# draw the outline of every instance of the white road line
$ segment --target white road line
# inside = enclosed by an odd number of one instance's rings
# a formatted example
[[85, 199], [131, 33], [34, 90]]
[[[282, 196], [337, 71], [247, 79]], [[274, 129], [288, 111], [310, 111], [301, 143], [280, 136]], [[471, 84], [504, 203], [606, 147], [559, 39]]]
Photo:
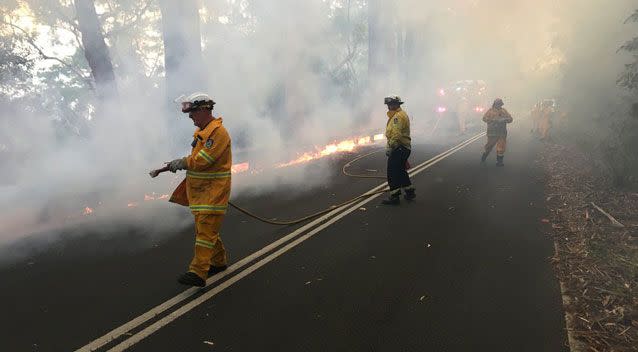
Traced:
[[[200, 290], [197, 288], [190, 288], [165, 302], [155, 307], [132, 320], [116, 328], [97, 339], [75, 351], [82, 352], [94, 351], [129, 332], [187, 299]], [[360, 207], [359, 205], [338, 208], [327, 214], [322, 216], [287, 235], [277, 240], [228, 267], [228, 269], [208, 279], [206, 285], [208, 286], [220, 280], [245, 266], [247, 264], [280, 246], [327, 219], [334, 216], [345, 209], [349, 212]], [[485, 135], [485, 131], [437, 155], [414, 167], [410, 171], [410, 175], [414, 175], [418, 173], [448, 156]], [[387, 187], [385, 183], [375, 187], [364, 194], [372, 193]], [[366, 199], [366, 202], [378, 197], [376, 195]], [[215, 292], [216, 288], [208, 292]]]

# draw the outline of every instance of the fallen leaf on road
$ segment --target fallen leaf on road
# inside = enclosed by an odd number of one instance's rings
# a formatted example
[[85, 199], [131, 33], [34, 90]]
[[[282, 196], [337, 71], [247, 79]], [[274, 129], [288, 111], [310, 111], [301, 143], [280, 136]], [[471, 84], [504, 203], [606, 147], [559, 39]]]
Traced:
[[427, 295], [424, 295], [420, 297], [419, 301], [424, 301], [427, 297]]
[[549, 223], [550, 221], [551, 220], [547, 219], [543, 218], [545, 219], [541, 219], [541, 222], [545, 223]]
[[368, 210], [364, 207], [360, 207], [359, 210], [364, 211]]
[[212, 346], [213, 344], [214, 346], [214, 343], [210, 341], [203, 341], [204, 344], [207, 344]]
[[304, 284], [307, 285], [311, 284], [311, 281], [308, 281]]
[[431, 244], [428, 243], [427, 246], [427, 248], [431, 247]]
[[376, 259], [376, 256], [372, 255], [374, 256], [370, 256], [370, 259]]

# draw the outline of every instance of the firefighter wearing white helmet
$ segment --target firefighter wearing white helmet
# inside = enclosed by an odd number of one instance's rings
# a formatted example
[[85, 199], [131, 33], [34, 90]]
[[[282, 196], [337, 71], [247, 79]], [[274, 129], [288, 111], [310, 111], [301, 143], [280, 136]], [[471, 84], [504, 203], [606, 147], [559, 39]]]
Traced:
[[392, 95], [385, 98], [384, 102], [388, 107], [385, 137], [387, 138], [387, 144], [386, 155], [388, 156], [387, 169], [387, 179], [390, 190], [390, 197], [381, 203], [388, 205], [398, 205], [400, 202], [401, 191], [403, 188], [405, 200], [411, 201], [416, 197], [415, 190], [411, 183], [407, 170], [407, 161], [411, 151], [410, 122], [409, 118], [406, 112], [401, 109], [401, 105], [404, 103], [398, 95]]
[[219, 233], [228, 204], [231, 187], [231, 141], [228, 133], [222, 124], [222, 119], [213, 117], [212, 112], [215, 103], [211, 97], [204, 93], [197, 92], [187, 96], [182, 96], [175, 100], [181, 104], [182, 113], [187, 113], [197, 128], [193, 135], [192, 150], [189, 156], [173, 160], [167, 164], [170, 171], [186, 170], [186, 177], [173, 193], [169, 201], [189, 207], [195, 218], [195, 233], [194, 256], [189, 266], [189, 270], [178, 278], [178, 282], [192, 286], [204, 286], [207, 277], [227, 269], [227, 255]]

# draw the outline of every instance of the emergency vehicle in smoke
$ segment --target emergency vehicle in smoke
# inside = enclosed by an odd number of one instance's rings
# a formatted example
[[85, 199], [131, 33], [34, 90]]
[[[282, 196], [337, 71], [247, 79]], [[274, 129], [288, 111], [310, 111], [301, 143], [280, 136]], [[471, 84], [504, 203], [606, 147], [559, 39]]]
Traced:
[[443, 87], [437, 89], [435, 103], [432, 109], [435, 114], [439, 123], [455, 127], [463, 131], [463, 124], [471, 125], [475, 125], [480, 122], [483, 115], [489, 108], [490, 104], [487, 83], [482, 80], [460, 80]]

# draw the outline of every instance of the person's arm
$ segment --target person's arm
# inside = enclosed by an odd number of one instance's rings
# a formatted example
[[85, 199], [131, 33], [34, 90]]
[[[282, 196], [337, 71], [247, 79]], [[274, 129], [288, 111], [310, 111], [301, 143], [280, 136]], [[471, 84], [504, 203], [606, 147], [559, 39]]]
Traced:
[[507, 123], [509, 123], [513, 122], [513, 118], [509, 112], [507, 110], [503, 109], [504, 116], [503, 117], [503, 121]]
[[482, 119], [484, 121], [482, 122], [488, 123], [492, 122], [493, 116], [492, 109], [489, 109], [484, 115]]

